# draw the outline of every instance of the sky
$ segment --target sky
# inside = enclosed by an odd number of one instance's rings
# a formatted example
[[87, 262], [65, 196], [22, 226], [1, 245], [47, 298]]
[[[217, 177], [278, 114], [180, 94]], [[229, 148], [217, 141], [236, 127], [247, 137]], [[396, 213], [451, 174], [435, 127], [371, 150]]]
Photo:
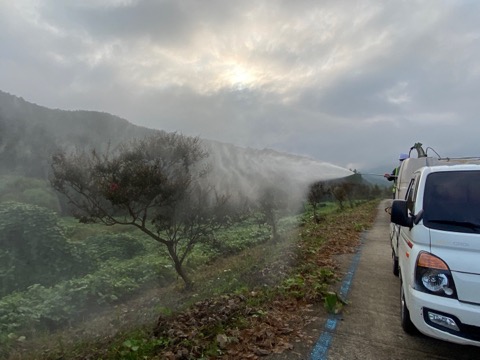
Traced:
[[420, 142], [443, 156], [479, 156], [480, 108], [480, 1], [421, 0], [417, 1], [387, 0], [124, 0], [0, 0], [0, 89], [42, 106], [67, 110], [93, 110], [111, 113], [138, 125], [261, 149], [267, 148], [309, 157], [361, 172], [383, 167], [388, 171], [397, 164], [398, 154], [409, 150], [414, 143]]

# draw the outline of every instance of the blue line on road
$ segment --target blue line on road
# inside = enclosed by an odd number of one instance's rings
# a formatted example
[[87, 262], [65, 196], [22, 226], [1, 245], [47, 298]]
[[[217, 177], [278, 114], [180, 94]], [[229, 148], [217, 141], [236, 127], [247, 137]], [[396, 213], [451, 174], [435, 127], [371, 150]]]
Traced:
[[[313, 349], [311, 355], [310, 360], [327, 360], [328, 351], [333, 340], [335, 330], [339, 319], [342, 317], [332, 313], [326, 320], [324, 329]], [[358, 249], [358, 250], [353, 259], [349, 269], [343, 280], [339, 293], [342, 299], [347, 299], [347, 296], [350, 289], [354, 274], [358, 266], [361, 255], [361, 250], [364, 240], [364, 233], [361, 239], [361, 244]]]

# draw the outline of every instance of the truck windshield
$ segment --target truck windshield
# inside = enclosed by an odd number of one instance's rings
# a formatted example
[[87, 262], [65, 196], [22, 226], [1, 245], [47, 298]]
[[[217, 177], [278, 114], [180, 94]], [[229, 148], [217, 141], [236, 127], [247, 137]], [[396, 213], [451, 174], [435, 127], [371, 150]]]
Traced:
[[446, 172], [439, 172], [430, 174], [427, 178], [425, 188], [423, 212], [423, 222], [426, 227], [442, 230], [459, 232], [480, 233], [480, 171], [450, 171]]

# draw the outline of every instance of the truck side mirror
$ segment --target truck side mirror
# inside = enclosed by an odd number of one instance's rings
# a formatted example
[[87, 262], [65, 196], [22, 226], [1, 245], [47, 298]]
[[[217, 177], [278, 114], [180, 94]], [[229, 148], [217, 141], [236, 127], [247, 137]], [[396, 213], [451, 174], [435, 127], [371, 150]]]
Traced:
[[405, 200], [394, 200], [392, 204], [391, 211], [391, 222], [392, 222], [398, 225], [407, 227], [412, 228], [413, 226], [413, 218], [409, 216], [408, 212], [407, 201]]

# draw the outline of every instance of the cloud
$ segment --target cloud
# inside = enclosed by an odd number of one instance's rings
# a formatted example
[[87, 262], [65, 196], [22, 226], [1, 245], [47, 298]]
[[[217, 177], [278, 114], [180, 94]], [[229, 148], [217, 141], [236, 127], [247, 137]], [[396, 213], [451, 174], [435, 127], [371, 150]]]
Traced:
[[[476, 95], [480, 90], [480, 43], [480, 3], [469, 1], [414, 0], [401, 2], [282, 0], [248, 0], [242, 1], [202, 0], [127, 0], [89, 1], [18, 0], [0, 3], [0, 82], [3, 90], [48, 107], [107, 111], [137, 124], [260, 148], [271, 148], [303, 154], [344, 166], [356, 163], [366, 167], [388, 162], [412, 143], [424, 139], [453, 151], [475, 152], [478, 106]], [[462, 145], [452, 145], [453, 135], [463, 138]]]

